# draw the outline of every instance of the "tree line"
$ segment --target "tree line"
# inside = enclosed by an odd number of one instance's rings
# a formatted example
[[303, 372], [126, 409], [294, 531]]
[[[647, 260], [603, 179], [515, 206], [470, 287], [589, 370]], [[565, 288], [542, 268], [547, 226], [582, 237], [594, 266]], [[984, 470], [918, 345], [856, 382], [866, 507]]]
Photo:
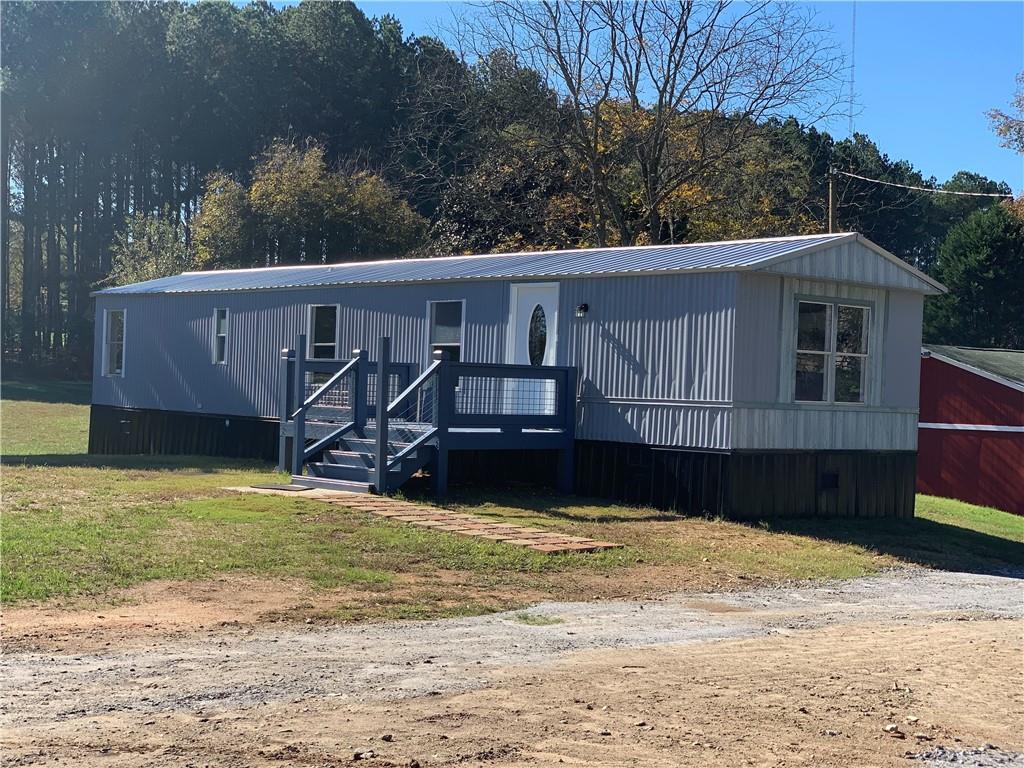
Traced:
[[[93, 289], [194, 268], [270, 265], [558, 247], [700, 241], [825, 231], [830, 167], [904, 185], [1009, 194], [1007, 184], [963, 170], [941, 184], [902, 160], [890, 158], [865, 134], [837, 141], [814, 122], [835, 112], [843, 62], [811, 14], [796, 4], [671, 2], [571, 4], [502, 0], [462, 19], [442, 40], [407, 36], [393, 17], [370, 18], [349, 2], [305, 2], [279, 9], [263, 1], [242, 5], [217, 2], [9, 2], [0, 6], [3, 216], [0, 295], [5, 359], [66, 373], [87, 373], [91, 361]], [[961, 233], [959, 249], [975, 247], [993, 227], [1011, 242], [1011, 288], [1023, 262], [1017, 213], [986, 198], [923, 194], [840, 176], [834, 178], [837, 230], [856, 230], [940, 279], [951, 230], [987, 215], [981, 233]], [[974, 291], [968, 301], [975, 323], [956, 325], [963, 309], [949, 302], [930, 319], [929, 332], [940, 341], [974, 330], [973, 343], [1024, 343], [1019, 325], [993, 319], [991, 291]]]

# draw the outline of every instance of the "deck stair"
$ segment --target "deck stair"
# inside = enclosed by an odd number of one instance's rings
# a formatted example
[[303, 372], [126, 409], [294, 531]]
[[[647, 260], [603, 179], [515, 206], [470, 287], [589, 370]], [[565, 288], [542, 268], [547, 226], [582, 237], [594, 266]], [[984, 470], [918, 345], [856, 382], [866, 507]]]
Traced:
[[551, 450], [556, 452], [560, 490], [572, 489], [575, 424], [575, 369], [566, 367], [451, 362], [440, 350], [421, 373], [415, 364], [392, 362], [389, 337], [378, 339], [377, 360], [370, 362], [367, 350], [356, 350], [351, 360], [318, 360], [305, 357], [306, 337], [299, 335], [295, 350], [282, 350], [279, 389], [279, 470], [291, 469], [294, 485], [339, 491], [386, 494], [397, 489], [420, 470], [428, 470], [436, 493], [443, 497], [447, 486], [448, 452], [455, 450]]
[[[292, 475], [294, 483], [313, 487], [367, 493], [376, 492], [376, 468], [377, 428], [375, 422], [370, 422], [365, 427], [348, 432], [338, 438], [334, 447], [323, 450], [320, 460], [306, 462], [307, 475]], [[398, 488], [419, 471], [427, 467], [434, 458], [437, 446], [428, 440], [417, 443], [433, 426], [429, 424], [409, 422], [400, 424], [390, 424], [387, 446], [388, 471], [387, 488]]]

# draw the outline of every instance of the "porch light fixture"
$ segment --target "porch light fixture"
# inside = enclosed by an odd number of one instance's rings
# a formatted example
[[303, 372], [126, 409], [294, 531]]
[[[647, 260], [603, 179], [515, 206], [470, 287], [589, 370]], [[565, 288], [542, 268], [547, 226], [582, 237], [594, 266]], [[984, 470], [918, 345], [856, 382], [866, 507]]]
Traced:
[[575, 311], [575, 315], [577, 318], [581, 318], [585, 317], [589, 310], [589, 306], [587, 303], [583, 303], [576, 306]]

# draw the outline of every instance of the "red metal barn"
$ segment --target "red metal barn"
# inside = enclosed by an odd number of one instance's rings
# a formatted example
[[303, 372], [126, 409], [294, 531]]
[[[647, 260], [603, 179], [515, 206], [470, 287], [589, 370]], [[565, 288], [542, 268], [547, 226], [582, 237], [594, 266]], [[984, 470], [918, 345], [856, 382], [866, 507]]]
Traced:
[[917, 487], [919, 492], [958, 499], [1024, 515], [1024, 351], [928, 345], [922, 351], [921, 387]]

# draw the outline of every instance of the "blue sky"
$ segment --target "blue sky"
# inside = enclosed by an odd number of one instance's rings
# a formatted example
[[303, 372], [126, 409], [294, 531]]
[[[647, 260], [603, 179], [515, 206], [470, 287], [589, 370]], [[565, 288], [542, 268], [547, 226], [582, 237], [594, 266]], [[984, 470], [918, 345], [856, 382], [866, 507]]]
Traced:
[[[993, 107], [1008, 108], [1016, 73], [1024, 69], [1024, 2], [863, 2], [857, 2], [855, 90], [859, 107], [853, 128], [872, 137], [891, 158], [908, 160], [927, 176], [934, 176], [941, 182], [960, 169], [975, 171], [994, 179], [1007, 181], [1017, 193], [1024, 191], [1024, 158], [1000, 147], [984, 113]], [[459, 9], [459, 3], [402, 1], [356, 2], [369, 16], [395, 15], [409, 34], [433, 34]], [[813, 3], [820, 19], [833, 28], [836, 40], [850, 55], [853, 2]], [[848, 120], [842, 117], [826, 127], [836, 137], [848, 135]]]

